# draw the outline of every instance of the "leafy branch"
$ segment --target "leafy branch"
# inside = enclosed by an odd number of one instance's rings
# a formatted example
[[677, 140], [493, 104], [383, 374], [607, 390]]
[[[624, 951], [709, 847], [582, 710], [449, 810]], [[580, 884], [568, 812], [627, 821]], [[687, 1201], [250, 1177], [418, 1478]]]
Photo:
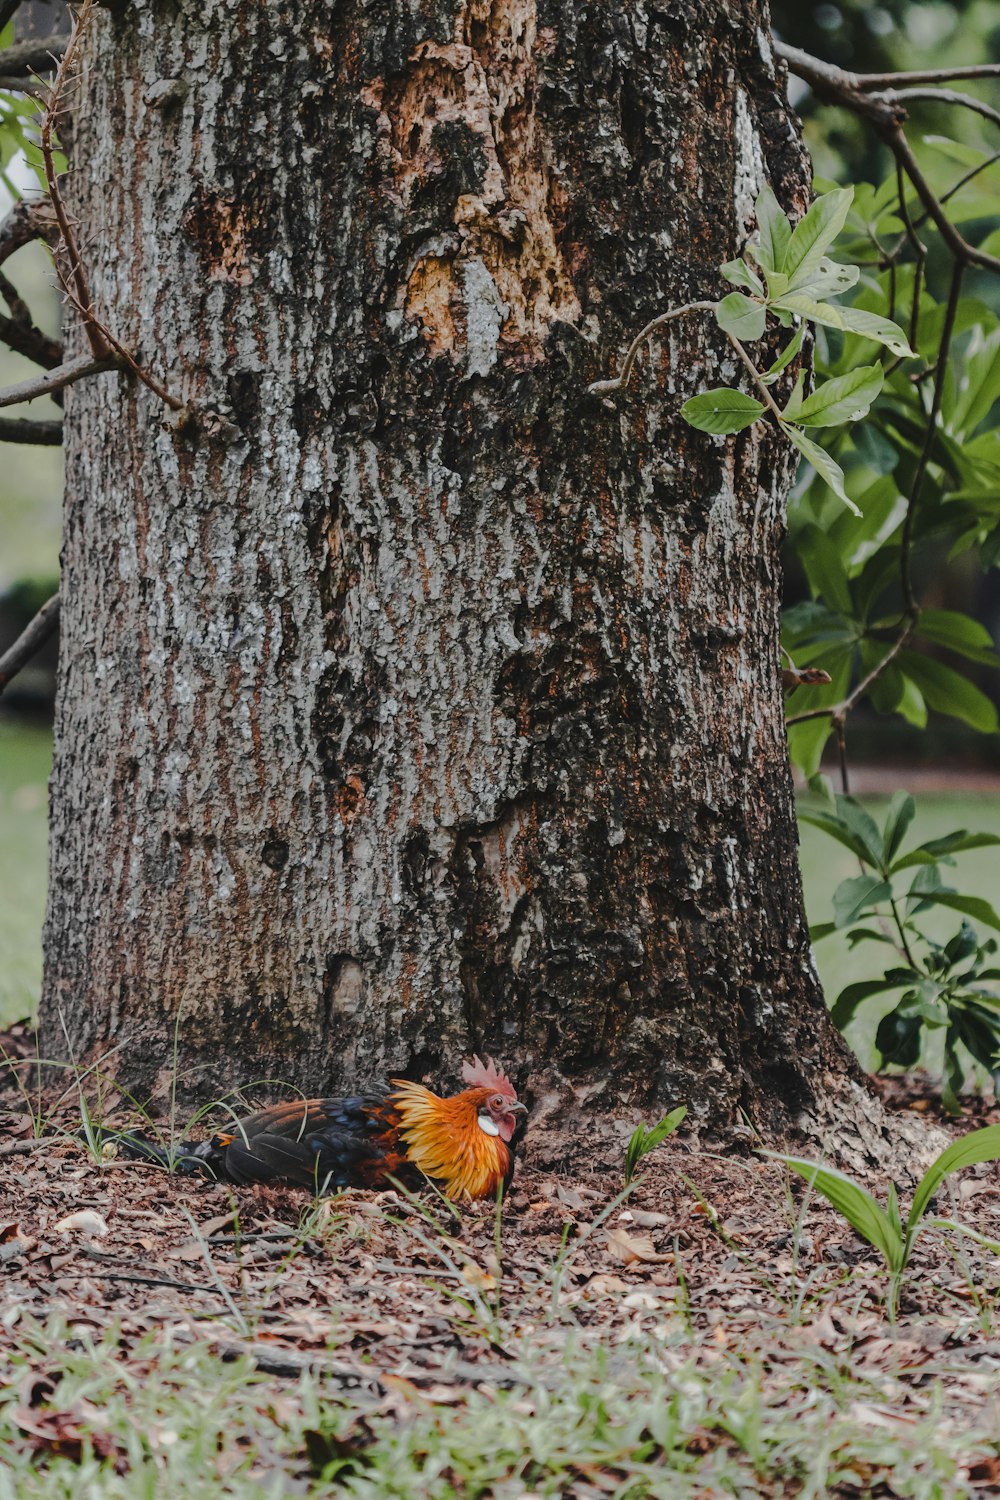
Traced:
[[[806, 435], [806, 429], [830, 428], [864, 417], [883, 386], [881, 365], [862, 366], [805, 394], [805, 372], [800, 372], [783, 407], [776, 400], [772, 389], [800, 352], [807, 325], [849, 330], [884, 346], [902, 359], [912, 354], [904, 332], [892, 320], [832, 301], [858, 283], [859, 268], [835, 263], [826, 256], [844, 225], [854, 196], [852, 189], [839, 189], [820, 196], [794, 228], [781, 209], [771, 189], [765, 185], [755, 203], [758, 230], [743, 255], [720, 266], [720, 274], [737, 289], [715, 302], [697, 301], [658, 315], [637, 335], [626, 352], [619, 377], [588, 386], [591, 395], [624, 391], [641, 345], [671, 320], [697, 312], [712, 312], [751, 378], [757, 397], [733, 387], [721, 387], [694, 396], [684, 403], [680, 414], [695, 428], [718, 437], [737, 433], [768, 415], [850, 509], [860, 514], [844, 488], [842, 471], [828, 452]], [[766, 336], [769, 318], [794, 332], [784, 350], [767, 369], [760, 368], [746, 349]]]

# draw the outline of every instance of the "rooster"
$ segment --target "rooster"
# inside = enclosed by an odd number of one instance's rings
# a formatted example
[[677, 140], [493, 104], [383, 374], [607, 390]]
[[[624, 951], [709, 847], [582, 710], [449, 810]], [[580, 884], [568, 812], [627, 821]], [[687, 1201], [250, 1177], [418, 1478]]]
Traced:
[[523, 1133], [527, 1111], [506, 1074], [489, 1057], [483, 1062], [476, 1056], [462, 1065], [462, 1077], [467, 1087], [456, 1095], [443, 1099], [418, 1083], [393, 1078], [388, 1093], [289, 1101], [271, 1106], [200, 1142], [184, 1141], [172, 1153], [135, 1134], [105, 1133], [105, 1138], [117, 1141], [128, 1153], [172, 1168], [238, 1184], [283, 1183], [308, 1187], [319, 1195], [347, 1187], [386, 1188], [395, 1180], [412, 1186], [429, 1177], [450, 1199], [494, 1197], [501, 1184], [505, 1190], [512, 1177], [516, 1144]]

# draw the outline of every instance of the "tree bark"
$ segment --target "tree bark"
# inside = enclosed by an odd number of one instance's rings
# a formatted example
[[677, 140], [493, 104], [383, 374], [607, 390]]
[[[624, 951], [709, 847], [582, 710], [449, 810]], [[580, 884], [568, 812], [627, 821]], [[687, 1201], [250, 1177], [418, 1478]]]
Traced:
[[743, 247], [765, 178], [789, 211], [807, 203], [808, 171], [757, 0], [639, 0], [628, 6], [559, 0], [405, 0], [228, 4], [139, 0], [100, 12], [88, 36], [75, 130], [72, 187], [97, 310], [149, 369], [202, 415], [179, 424], [143, 385], [106, 374], [68, 391], [64, 603], [43, 1024], [47, 1048], [61, 1050], [63, 1019], [78, 1056], [121, 1042], [114, 1065], [131, 1084], [148, 1084], [177, 1057], [185, 1091], [202, 1093], [265, 1076], [325, 1090], [395, 1072], [448, 1074], [466, 1049], [494, 1051], [538, 1090], [551, 1076], [602, 1087], [604, 1102], [686, 1100], [703, 1119], [781, 1124], [809, 1110], [851, 1065], [827, 1020], [804, 924], [778, 658], [779, 550], [793, 454], [768, 424], [727, 440], [696, 434], [678, 416], [687, 395], [744, 377], [712, 319], [692, 316], [653, 340], [627, 395], [614, 403], [586, 397], [640, 325], [667, 306], [723, 293], [717, 267]]

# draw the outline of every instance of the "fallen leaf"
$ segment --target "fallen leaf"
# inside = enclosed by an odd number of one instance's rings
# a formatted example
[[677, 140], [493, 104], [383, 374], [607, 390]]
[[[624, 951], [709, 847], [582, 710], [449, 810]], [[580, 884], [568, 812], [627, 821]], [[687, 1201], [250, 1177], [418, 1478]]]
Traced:
[[607, 1249], [612, 1258], [626, 1264], [637, 1262], [656, 1264], [672, 1262], [674, 1258], [672, 1254], [657, 1253], [651, 1236], [647, 1234], [632, 1235], [622, 1228], [617, 1228], [608, 1234], [606, 1242]]
[[57, 1388], [53, 1380], [40, 1372], [32, 1372], [22, 1386], [20, 1400], [13, 1413], [13, 1421], [20, 1431], [33, 1441], [35, 1447], [75, 1462], [81, 1461], [87, 1448], [101, 1461], [112, 1463], [116, 1473], [122, 1474], [128, 1471], [128, 1460], [110, 1433], [94, 1426], [93, 1410], [85, 1417], [82, 1412], [54, 1408], [49, 1403]]
[[109, 1232], [108, 1224], [102, 1216], [94, 1210], [83, 1209], [69, 1215], [57, 1222], [54, 1227], [56, 1231], [65, 1234], [77, 1233], [97, 1237], [105, 1237]]

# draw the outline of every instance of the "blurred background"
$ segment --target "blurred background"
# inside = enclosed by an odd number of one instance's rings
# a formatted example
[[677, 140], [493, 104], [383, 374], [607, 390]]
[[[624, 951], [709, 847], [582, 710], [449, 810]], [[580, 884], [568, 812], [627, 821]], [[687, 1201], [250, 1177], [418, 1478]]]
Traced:
[[[45, 881], [46, 787], [51, 755], [51, 722], [57, 647], [54, 641], [0, 701], [0, 1027], [33, 1012], [39, 990]], [[814, 4], [780, 0], [772, 6], [775, 30], [788, 43], [858, 72], [882, 72], [941, 65], [1000, 61], [1000, 0], [936, 3], [890, 0], [872, 6], [859, 0]], [[960, 825], [1000, 833], [1000, 739], [976, 733], [954, 719], [938, 717], [921, 733], [894, 717], [866, 711], [851, 726], [857, 790], [883, 796], [901, 786], [919, 794], [917, 834], [925, 839]], [[61, 450], [4, 444], [0, 469], [0, 653], [57, 587], [61, 504]], [[882, 180], [890, 165], [884, 151], [853, 115], [813, 100], [805, 86], [792, 79], [789, 92], [803, 123], [817, 178], [843, 183]], [[931, 604], [975, 614], [1000, 645], [1000, 568], [983, 574], [974, 553], [966, 553], [921, 582]], [[802, 827], [803, 870], [809, 914], [816, 922], [828, 916], [833, 888], [858, 870], [850, 854], [813, 828]], [[60, 305], [48, 256], [37, 246], [27, 246], [5, 268], [41, 326], [56, 331]], [[836, 934], [817, 948], [817, 960], [830, 995], [863, 971], [862, 961]], [[51, 33], [65, 17], [61, 0], [38, 0], [19, 12], [18, 36]], [[981, 850], [962, 856], [965, 882], [988, 893], [999, 885], [995, 850]], [[954, 114], [941, 121], [939, 105], [914, 107], [914, 139], [957, 129]], [[985, 120], [966, 113], [958, 126], [971, 145], [1000, 150], [1000, 133]], [[791, 604], [808, 593], [799, 563], [791, 550], [786, 561], [786, 599]], [[0, 350], [0, 382], [7, 384], [34, 372], [34, 367], [16, 355]], [[29, 191], [34, 180], [29, 166], [15, 158], [2, 164], [13, 184]], [[973, 288], [991, 307], [1000, 311], [1000, 283], [982, 275]], [[1000, 692], [997, 672], [982, 667], [977, 684], [995, 700]], [[1000, 108], [1000, 83], [968, 86]], [[59, 415], [51, 402], [35, 402], [31, 417]], [[0, 213], [9, 206], [10, 194], [0, 187]], [[939, 272], [933, 263], [927, 271], [930, 284]], [[942, 937], [951, 928], [946, 915], [941, 923]]]

